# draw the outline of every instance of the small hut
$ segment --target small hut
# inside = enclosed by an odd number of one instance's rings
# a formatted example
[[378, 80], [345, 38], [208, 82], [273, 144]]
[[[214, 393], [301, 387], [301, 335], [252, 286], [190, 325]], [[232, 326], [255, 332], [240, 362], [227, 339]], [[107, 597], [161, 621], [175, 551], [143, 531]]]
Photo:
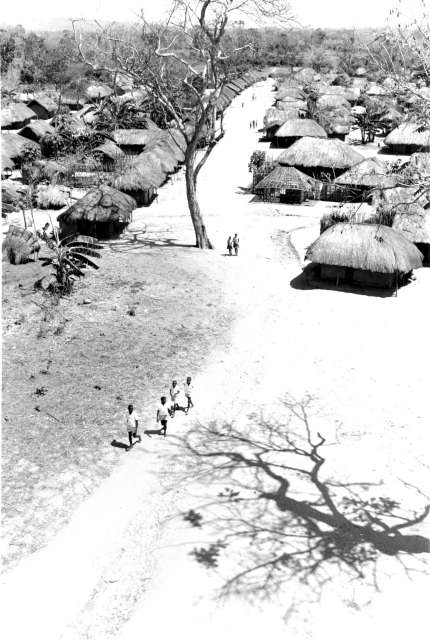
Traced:
[[423, 151], [428, 153], [430, 150], [430, 129], [423, 129], [419, 124], [408, 122], [400, 125], [388, 134], [384, 141], [385, 145], [389, 148], [390, 152], [398, 154], [409, 155], [415, 152]]
[[266, 176], [255, 186], [254, 190], [264, 201], [277, 202], [291, 204], [301, 204], [305, 199], [307, 194], [312, 191], [314, 181], [308, 176], [293, 167], [278, 166]]
[[410, 205], [408, 212], [401, 211], [395, 214], [393, 219], [392, 228], [400, 233], [413, 243], [423, 255], [425, 264], [430, 266], [430, 210], [423, 207], [418, 204]]
[[13, 103], [1, 110], [1, 126], [2, 130], [15, 130], [20, 129], [31, 122], [32, 120], [36, 119], [36, 114], [23, 103]]
[[279, 156], [278, 161], [281, 165], [293, 166], [317, 179], [327, 176], [336, 177], [346, 170], [362, 161], [364, 159], [362, 155], [342, 141], [335, 139], [304, 137], [297, 141]]
[[4, 153], [6, 157], [13, 161], [16, 166], [20, 167], [26, 156], [28, 150], [32, 150], [36, 155], [40, 155], [40, 145], [19, 135], [16, 131], [2, 131], [1, 138], [2, 154]]
[[153, 129], [117, 129], [110, 135], [118, 147], [125, 153], [129, 155], [137, 155], [141, 153], [149, 143], [152, 143], [156, 139], [158, 140], [160, 136], [159, 130], [154, 131]]
[[278, 146], [289, 146], [299, 139], [305, 136], [310, 137], [323, 138], [327, 138], [327, 134], [323, 128], [318, 123], [311, 119], [298, 118], [287, 120], [284, 124], [279, 127], [275, 134], [275, 139]]
[[54, 127], [50, 124], [44, 120], [37, 120], [32, 122], [21, 129], [19, 135], [30, 140], [34, 142], [39, 143], [44, 136], [48, 134], [52, 135], [56, 132]]
[[154, 175], [150, 168], [141, 163], [130, 167], [126, 171], [114, 176], [110, 182], [111, 186], [125, 194], [131, 196], [136, 202], [138, 206], [149, 206], [152, 202], [156, 195], [156, 191], [158, 184], [157, 174]]
[[397, 186], [397, 180], [395, 176], [387, 175], [388, 171], [387, 165], [377, 157], [365, 159], [335, 179], [335, 184], [340, 185], [344, 188], [344, 192], [345, 200], [352, 201], [363, 201], [369, 198], [373, 189], [390, 189]]
[[103, 143], [95, 148], [93, 152], [96, 158], [100, 160], [104, 170], [112, 170], [115, 164], [119, 159], [124, 158], [124, 153], [120, 147], [111, 140], [107, 139]]
[[37, 118], [44, 120], [51, 118], [57, 112], [58, 106], [56, 102], [53, 99], [46, 95], [40, 95], [35, 97], [28, 103], [28, 107], [36, 114]]
[[107, 85], [99, 83], [101, 84], [94, 84], [89, 86], [86, 90], [86, 95], [89, 100], [93, 102], [98, 102], [105, 98], [110, 97], [113, 93], [113, 89]]
[[268, 140], [273, 139], [274, 135], [281, 125], [282, 125], [290, 119], [297, 119], [299, 116], [299, 111], [294, 109], [290, 110], [279, 109], [272, 107], [267, 110], [263, 120], [263, 123], [265, 131], [265, 135]]
[[77, 233], [88, 235], [101, 239], [114, 237], [119, 235], [130, 221], [132, 212], [136, 207], [136, 201], [131, 197], [107, 185], [102, 185], [92, 189], [82, 198], [58, 216], [61, 236], [65, 236]]
[[339, 223], [329, 227], [308, 249], [305, 258], [315, 264], [317, 273], [321, 278], [333, 281], [337, 284], [342, 283], [393, 289], [407, 281], [412, 271], [422, 266], [422, 255], [412, 242], [393, 229], [384, 225]]
[[60, 98], [60, 102], [61, 106], [67, 107], [71, 111], [77, 111], [81, 110], [84, 106], [86, 102], [84, 98], [74, 95], [61, 94]]

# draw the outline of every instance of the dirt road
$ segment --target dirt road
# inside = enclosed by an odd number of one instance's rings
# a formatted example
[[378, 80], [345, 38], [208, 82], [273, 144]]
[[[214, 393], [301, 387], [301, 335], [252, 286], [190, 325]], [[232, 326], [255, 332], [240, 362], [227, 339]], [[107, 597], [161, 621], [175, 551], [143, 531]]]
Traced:
[[[225, 295], [235, 307], [236, 317], [230, 350], [214, 350], [209, 364], [195, 382], [196, 409], [187, 417], [179, 415], [170, 428], [180, 436], [194, 420], [245, 420], [254, 409], [276, 413], [286, 391], [298, 398], [311, 393], [319, 410], [316, 424], [321, 431], [340, 434], [342, 444], [332, 449], [328, 460], [335, 472], [367, 479], [384, 478], [389, 487], [391, 478], [403, 474], [411, 482], [422, 482], [422, 432], [430, 422], [426, 393], [426, 357], [417, 360], [427, 333], [423, 291], [429, 290], [430, 276], [422, 270], [415, 282], [393, 299], [321, 290], [299, 290], [289, 284], [300, 273], [304, 247], [317, 235], [323, 205], [288, 207], [288, 217], [277, 206], [257, 203], [240, 188], [248, 184], [247, 162], [252, 151], [259, 146], [256, 131], [249, 129], [249, 119], [260, 119], [271, 102], [270, 83], [264, 83], [233, 102], [226, 119], [227, 134], [214, 151], [201, 175], [200, 196], [210, 235], [222, 254], [227, 236], [238, 231], [242, 241], [239, 258], [224, 256], [232, 263], [225, 280]], [[219, 577], [211, 577], [188, 556], [189, 545], [196, 540], [182, 522], [172, 518], [194, 487], [169, 484], [168, 454], [170, 441], [152, 438], [135, 447], [109, 479], [79, 508], [71, 522], [48, 547], [28, 558], [2, 582], [9, 640], [63, 640], [136, 640], [147, 635], [153, 640], [169, 638], [256, 638], [266, 634], [277, 640], [289, 633], [296, 640], [308, 638], [329, 639], [375, 637], [383, 626], [385, 636], [398, 637], [405, 631], [405, 611], [392, 611], [393, 584], [363, 613], [351, 606], [352, 592], [341, 594], [336, 588], [324, 598], [324, 616], [319, 606], [309, 606], [285, 628], [282, 616], [294, 607], [293, 594], [287, 589], [277, 602], [260, 609], [237, 600], [218, 608], [211, 599]], [[136, 219], [147, 226], [147, 238], [168, 236], [185, 243], [193, 241], [180, 178], [160, 193], [159, 202], [148, 212], [137, 212]], [[396, 585], [408, 605], [408, 634], [416, 623], [415, 640], [423, 637], [418, 630], [423, 623], [424, 591], [418, 579], [413, 587], [398, 576]], [[337, 615], [336, 629], [332, 626], [331, 615]]]

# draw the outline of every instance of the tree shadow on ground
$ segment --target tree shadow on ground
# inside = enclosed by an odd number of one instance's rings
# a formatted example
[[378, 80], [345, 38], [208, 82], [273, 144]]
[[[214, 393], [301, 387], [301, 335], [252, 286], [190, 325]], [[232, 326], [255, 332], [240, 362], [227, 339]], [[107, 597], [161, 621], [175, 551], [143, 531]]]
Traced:
[[196, 248], [194, 244], [186, 244], [178, 242], [176, 238], [150, 239], [146, 239], [122, 238], [121, 240], [114, 243], [106, 243], [110, 250], [116, 252], [124, 252], [137, 251], [141, 249], [152, 248], [185, 248], [191, 249]]
[[312, 398], [296, 399], [286, 395], [278, 418], [251, 415], [248, 425], [229, 423], [195, 424], [183, 438], [178, 438], [173, 460], [181, 463], [182, 481], [197, 480], [201, 488], [197, 504], [181, 515], [193, 528], [204, 529], [206, 545], [192, 550], [191, 554], [197, 562], [210, 569], [218, 569], [224, 574], [224, 561], [231, 576], [224, 581], [220, 596], [241, 595], [264, 598], [276, 595], [282, 585], [293, 578], [310, 588], [313, 594], [321, 593], [323, 586], [335, 576], [358, 582], [371, 589], [378, 589], [377, 570], [379, 560], [385, 556], [395, 558], [407, 573], [422, 570], [422, 554], [430, 553], [430, 540], [419, 533], [419, 528], [430, 512], [429, 498], [419, 488], [401, 480], [390, 489], [410, 496], [412, 506], [401, 504], [395, 497], [384, 495], [383, 483], [331, 477], [326, 466], [325, 451], [328, 445], [340, 444], [335, 430], [335, 442], [328, 442], [312, 425]]
[[295, 277], [290, 281], [290, 285], [293, 289], [302, 290], [313, 290], [317, 289], [326, 290], [343, 293], [352, 293], [358, 295], [383, 298], [392, 297], [396, 294], [394, 289], [385, 289], [373, 287], [366, 288], [358, 286], [341, 283], [337, 285], [328, 281], [318, 279], [315, 275], [312, 265], [307, 265], [299, 275]]

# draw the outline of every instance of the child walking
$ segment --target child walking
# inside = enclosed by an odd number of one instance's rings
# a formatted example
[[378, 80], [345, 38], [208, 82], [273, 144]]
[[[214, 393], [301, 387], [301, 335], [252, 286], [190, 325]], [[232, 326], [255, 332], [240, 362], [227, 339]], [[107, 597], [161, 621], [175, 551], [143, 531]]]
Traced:
[[170, 415], [173, 419], [175, 412], [178, 408], [178, 397], [180, 393], [180, 389], [177, 384], [177, 380], [173, 380], [170, 388], [169, 391], [171, 402], [170, 411]]
[[227, 242], [227, 249], [229, 253], [230, 257], [232, 254], [233, 247], [232, 240], [231, 235], [230, 237], [229, 235]]
[[127, 451], [131, 449], [133, 445], [133, 438], [137, 439], [138, 442], [141, 442], [141, 437], [137, 434], [138, 424], [139, 419], [136, 413], [132, 404], [128, 405], [128, 409], [126, 417], [126, 425], [128, 436], [129, 442], [129, 446], [127, 447]]
[[187, 377], [185, 382], [184, 385], [184, 393], [187, 400], [187, 406], [185, 410], [185, 414], [188, 414], [189, 409], [193, 407], [194, 407], [191, 396], [192, 392], [193, 392], [192, 381], [191, 377]]
[[157, 410], [156, 421], [161, 424], [160, 432], [163, 432], [164, 437], [166, 437], [168, 417], [169, 417], [169, 410], [167, 404], [167, 400], [166, 396], [162, 396], [160, 400], [160, 404]]
[[235, 253], [236, 257], [238, 255], [239, 247], [239, 238], [237, 234], [236, 232], [233, 238], [233, 246]]

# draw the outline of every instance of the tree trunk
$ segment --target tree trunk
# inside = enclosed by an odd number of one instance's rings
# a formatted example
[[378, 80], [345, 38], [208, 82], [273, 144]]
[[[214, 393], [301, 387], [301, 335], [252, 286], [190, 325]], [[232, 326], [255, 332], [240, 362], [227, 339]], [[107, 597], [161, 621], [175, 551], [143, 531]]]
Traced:
[[196, 185], [196, 180], [194, 172], [195, 158], [195, 149], [187, 150], [185, 161], [185, 173], [187, 198], [189, 210], [193, 224], [196, 238], [196, 247], [203, 249], [213, 249], [214, 247], [208, 237], [205, 225], [204, 225], [200, 210], [199, 204], [197, 200]]

